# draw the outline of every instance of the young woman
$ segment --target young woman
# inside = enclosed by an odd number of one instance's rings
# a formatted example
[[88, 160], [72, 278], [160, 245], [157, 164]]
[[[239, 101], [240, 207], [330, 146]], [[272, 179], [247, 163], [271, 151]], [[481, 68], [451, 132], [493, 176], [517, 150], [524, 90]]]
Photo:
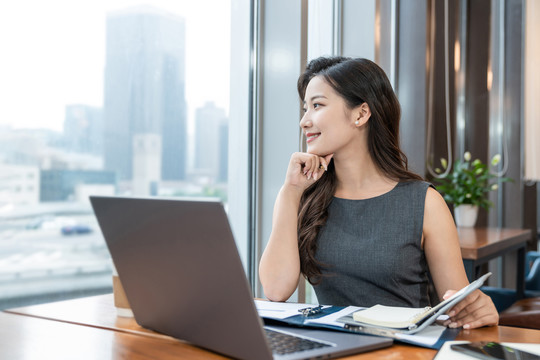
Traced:
[[[276, 199], [271, 236], [260, 262], [260, 278], [267, 298], [274, 301], [286, 301], [295, 290], [301, 273], [313, 285], [320, 304], [370, 306], [377, 304], [400, 306], [421, 307], [437, 303], [468, 284], [461, 257], [456, 227], [446, 204], [438, 192], [420, 177], [407, 169], [407, 160], [399, 146], [400, 105], [383, 70], [370, 60], [334, 57], [313, 59], [298, 80], [298, 91], [306, 112], [299, 123], [307, 139], [307, 153], [292, 153], [284, 183]], [[454, 327], [474, 328], [498, 323], [498, 314], [490, 298], [478, 290], [451, 309], [446, 325]], [[429, 299], [429, 274], [432, 279], [439, 299]]]

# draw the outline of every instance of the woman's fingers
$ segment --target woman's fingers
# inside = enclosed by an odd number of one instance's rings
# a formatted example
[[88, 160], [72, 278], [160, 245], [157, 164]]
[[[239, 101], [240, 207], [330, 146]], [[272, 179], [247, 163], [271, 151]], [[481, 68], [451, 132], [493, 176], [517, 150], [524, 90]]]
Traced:
[[499, 320], [499, 318], [498, 314], [489, 313], [482, 317], [472, 321], [466, 323], [462, 325], [465, 329], [473, 329], [478, 328], [484, 326], [497, 325]]
[[452, 317], [456, 316], [459, 313], [470, 304], [475, 301], [478, 296], [476, 292], [477, 291], [475, 291], [458, 303], [452, 307], [448, 313], [449, 316]]
[[471, 302], [469, 305], [458, 312], [454, 312], [457, 310], [452, 310], [451, 313], [455, 313], [455, 315], [450, 317], [450, 321], [449, 326], [453, 328], [462, 326], [467, 323], [474, 321], [483, 317], [482, 314], [482, 304], [478, 302]]
[[297, 152], [292, 155], [291, 158], [287, 175], [287, 183], [305, 189], [315, 181], [319, 180], [327, 168], [332, 155], [328, 155], [324, 157], [321, 157], [313, 154]]
[[[448, 312], [450, 318], [443, 324], [453, 328], [462, 327], [469, 329], [490, 325], [497, 325], [499, 318], [498, 313], [491, 299], [479, 290], [476, 290], [456, 305]], [[447, 299], [455, 291], [449, 291], [442, 297]]]
[[470, 306], [469, 313], [464, 317], [457, 320], [464, 328], [469, 329], [490, 325], [497, 325], [499, 320], [499, 316], [494, 304], [491, 298], [479, 290], [476, 290], [477, 296], [473, 306]]
[[308, 180], [312, 179], [317, 180], [317, 174], [319, 170], [319, 165], [320, 163], [319, 158], [320, 157], [316, 156], [312, 158], [312, 165], [309, 173], [308, 174]]
[[327, 169], [329, 161], [333, 155], [333, 154], [322, 157], [316, 155], [304, 153], [298, 153], [301, 158], [301, 161], [303, 161], [302, 168], [303, 175], [305, 175], [307, 180], [318, 180]]
[[312, 178], [311, 177], [313, 173], [313, 169], [317, 160], [314, 157], [310, 156], [304, 156], [302, 160], [300, 161], [303, 161], [303, 166], [302, 168], [303, 174], [308, 180]]
[[333, 157], [333, 154], [330, 154], [324, 157], [321, 157], [319, 158], [321, 165], [324, 169], [326, 171], [328, 170], [328, 166], [332, 157]]
[[324, 172], [328, 170], [328, 165], [330, 161], [333, 156], [333, 154], [331, 154], [324, 157], [317, 157], [318, 163], [317, 168], [316, 166], [316, 171], [314, 174], [314, 180], [318, 180], [324, 173]]

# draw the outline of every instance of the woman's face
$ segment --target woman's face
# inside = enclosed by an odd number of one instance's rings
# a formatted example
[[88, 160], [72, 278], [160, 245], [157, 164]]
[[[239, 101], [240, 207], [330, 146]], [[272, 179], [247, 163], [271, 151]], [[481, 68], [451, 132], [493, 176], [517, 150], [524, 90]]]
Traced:
[[306, 89], [304, 103], [304, 115], [300, 121], [300, 125], [307, 139], [307, 152], [321, 156], [335, 153], [350, 144], [353, 140], [357, 138], [358, 133], [355, 123], [357, 116], [355, 116], [355, 111], [348, 108], [344, 99], [319, 75], [310, 80]]

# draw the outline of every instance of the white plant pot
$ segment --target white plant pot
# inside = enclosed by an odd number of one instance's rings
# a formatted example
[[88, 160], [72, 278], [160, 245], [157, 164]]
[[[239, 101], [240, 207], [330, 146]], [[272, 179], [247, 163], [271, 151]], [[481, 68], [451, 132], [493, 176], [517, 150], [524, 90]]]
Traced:
[[466, 204], [462, 204], [454, 208], [454, 214], [456, 225], [459, 227], [474, 227], [477, 219], [478, 213], [478, 206]]

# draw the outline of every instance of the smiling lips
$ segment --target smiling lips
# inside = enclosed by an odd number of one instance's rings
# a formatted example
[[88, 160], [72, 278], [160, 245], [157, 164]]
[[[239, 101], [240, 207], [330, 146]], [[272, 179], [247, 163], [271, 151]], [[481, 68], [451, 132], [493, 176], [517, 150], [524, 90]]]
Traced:
[[319, 137], [320, 133], [307, 133], [306, 135], [307, 139], [307, 143], [309, 143], [313, 141], [318, 137]]

